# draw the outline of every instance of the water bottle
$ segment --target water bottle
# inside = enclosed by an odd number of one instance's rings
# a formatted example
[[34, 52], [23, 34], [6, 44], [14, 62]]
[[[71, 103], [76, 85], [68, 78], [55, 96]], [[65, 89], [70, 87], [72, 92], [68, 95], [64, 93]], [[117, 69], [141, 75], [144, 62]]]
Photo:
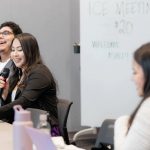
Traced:
[[50, 124], [48, 122], [48, 114], [40, 114], [39, 117], [39, 122], [37, 126], [38, 129], [43, 132], [50, 135]]
[[13, 150], [32, 150], [32, 142], [25, 128], [24, 128], [25, 126], [32, 127], [33, 127], [33, 122], [31, 120], [31, 116], [30, 111], [24, 110], [20, 105], [16, 105], [12, 108], [14, 108], [15, 114], [15, 118], [13, 124]]

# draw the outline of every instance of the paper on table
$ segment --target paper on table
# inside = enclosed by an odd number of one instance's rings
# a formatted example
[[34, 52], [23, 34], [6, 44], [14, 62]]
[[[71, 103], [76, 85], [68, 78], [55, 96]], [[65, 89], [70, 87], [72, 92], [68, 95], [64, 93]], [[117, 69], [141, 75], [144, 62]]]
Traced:
[[47, 133], [42, 132], [39, 130], [35, 128], [27, 127], [25, 127], [28, 133], [32, 140], [32, 141], [36, 148], [36, 150], [56, 150], [56, 148], [51, 139], [50, 135], [46, 134]]

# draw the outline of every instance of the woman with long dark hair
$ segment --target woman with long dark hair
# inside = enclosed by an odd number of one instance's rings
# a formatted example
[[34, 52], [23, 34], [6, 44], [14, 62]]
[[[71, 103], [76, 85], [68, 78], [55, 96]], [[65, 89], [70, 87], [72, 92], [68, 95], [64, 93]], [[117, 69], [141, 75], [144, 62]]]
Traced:
[[11, 50], [11, 58], [17, 68], [16, 72], [13, 76], [9, 78], [7, 82], [5, 82], [3, 77], [1, 75], [0, 78], [0, 88], [4, 88], [2, 95], [3, 100], [2, 98], [3, 105], [0, 109], [0, 120], [4, 120], [10, 123], [12, 123], [14, 119], [14, 115], [13, 106], [18, 104], [20, 105], [25, 109], [30, 107], [31, 108], [36, 108], [48, 111], [50, 116], [50, 122], [52, 127], [58, 125], [57, 106], [57, 96], [56, 83], [52, 74], [48, 68], [43, 64], [40, 53], [38, 44], [36, 38], [32, 35], [28, 33], [21, 33], [23, 34], [16, 35], [12, 43]]
[[133, 79], [135, 83], [138, 95], [141, 97], [141, 101], [130, 116], [124, 116], [117, 119], [115, 123], [114, 134], [114, 140], [115, 150], [150, 150], [150, 43], [146, 43], [136, 50], [134, 54], [133, 61]]

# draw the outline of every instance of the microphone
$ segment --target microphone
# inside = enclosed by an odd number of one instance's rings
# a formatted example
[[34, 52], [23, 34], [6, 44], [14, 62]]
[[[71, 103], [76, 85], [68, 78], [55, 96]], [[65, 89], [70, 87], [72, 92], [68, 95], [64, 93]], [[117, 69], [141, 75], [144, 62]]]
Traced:
[[[9, 68], [4, 68], [0, 75], [1, 76], [5, 79], [4, 80], [5, 82], [8, 77], [10, 72]], [[0, 88], [0, 97], [2, 97], [3, 89], [4, 88]]]

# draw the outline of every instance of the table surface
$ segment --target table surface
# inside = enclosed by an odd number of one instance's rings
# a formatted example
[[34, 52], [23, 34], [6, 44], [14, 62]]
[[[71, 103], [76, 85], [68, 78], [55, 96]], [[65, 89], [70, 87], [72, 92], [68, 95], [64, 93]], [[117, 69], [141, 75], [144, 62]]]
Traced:
[[[0, 150], [13, 150], [13, 130], [12, 125], [4, 122], [0, 121]], [[62, 149], [65, 150], [84, 150], [81, 148], [79, 148], [75, 146], [71, 145], [65, 145], [64, 143], [64, 148], [60, 149], [62, 150]], [[60, 143], [60, 137], [53, 137], [52, 140], [56, 146], [56, 148], [57, 146], [57, 150], [60, 150], [59, 145], [58, 146], [58, 148], [57, 145], [57, 144], [61, 144]]]
[[11, 150], [13, 150], [13, 146], [12, 133], [13, 132], [12, 129], [12, 125], [8, 124], [9, 123], [0, 122], [0, 149]]

